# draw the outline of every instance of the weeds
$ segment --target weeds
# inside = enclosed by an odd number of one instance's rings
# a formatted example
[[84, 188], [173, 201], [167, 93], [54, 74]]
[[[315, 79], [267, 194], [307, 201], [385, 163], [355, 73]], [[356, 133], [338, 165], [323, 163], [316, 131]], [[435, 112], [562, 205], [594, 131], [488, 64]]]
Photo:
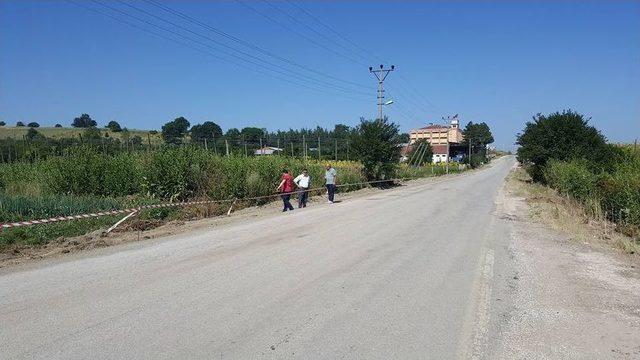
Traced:
[[[10, 222], [125, 208], [162, 202], [184, 201], [204, 198], [222, 200], [272, 195], [279, 182], [282, 170], [287, 169], [295, 176], [307, 168], [311, 177], [311, 187], [322, 187], [326, 162], [282, 156], [249, 157], [239, 156], [222, 157], [199, 147], [164, 148], [151, 152], [124, 152], [113, 155], [104, 154], [89, 147], [70, 150], [64, 157], [52, 157], [33, 163], [16, 163], [0, 165], [0, 222]], [[0, 247], [15, 244], [40, 244], [58, 237], [81, 235], [113, 223], [118, 217], [111, 216], [97, 219], [73, 221], [43, 226], [0, 230]], [[167, 220], [199, 218], [223, 214], [229, 206], [214, 205], [183, 208], [151, 209], [142, 211], [137, 217], [137, 224], [145, 228], [156, 226]], [[338, 173], [339, 183], [353, 185], [341, 187], [340, 191], [351, 191], [366, 187], [362, 164], [351, 161], [330, 161]], [[444, 164], [415, 167], [399, 166], [396, 177], [409, 178], [440, 175], [446, 172]], [[452, 164], [449, 172], [462, 171], [460, 166]], [[252, 204], [260, 204], [271, 200], [264, 199]]]

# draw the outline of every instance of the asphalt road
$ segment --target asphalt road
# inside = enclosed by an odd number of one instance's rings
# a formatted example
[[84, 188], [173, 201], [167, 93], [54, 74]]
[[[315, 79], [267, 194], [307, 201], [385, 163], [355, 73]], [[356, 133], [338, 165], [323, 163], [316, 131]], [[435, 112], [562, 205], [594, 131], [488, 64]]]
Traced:
[[471, 357], [483, 348], [483, 328], [487, 319], [486, 290], [491, 284], [495, 248], [509, 233], [494, 211], [497, 192], [515, 160], [509, 157], [497, 160], [490, 168], [452, 178], [412, 184], [329, 205], [324, 204], [283, 214], [170, 237], [129, 248], [0, 273], [0, 358], [79, 359], [301, 358], [442, 359]]

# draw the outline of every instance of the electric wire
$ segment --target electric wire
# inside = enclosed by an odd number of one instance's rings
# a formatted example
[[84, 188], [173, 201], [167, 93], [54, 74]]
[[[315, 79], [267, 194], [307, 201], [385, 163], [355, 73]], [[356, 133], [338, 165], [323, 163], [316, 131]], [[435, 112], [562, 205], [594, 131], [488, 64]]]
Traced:
[[[254, 68], [223, 57], [218, 54], [201, 48], [165, 35], [160, 32], [155, 31], [139, 25], [135, 23], [113, 15], [107, 12], [91, 7], [80, 1], [65, 0], [74, 5], [122, 23], [165, 40], [173, 42], [185, 47], [241, 68], [264, 75], [311, 90], [334, 96], [338, 95], [325, 89], [312, 86], [283, 77], [260, 71]], [[169, 33], [199, 44], [202, 44], [181, 34], [145, 21], [141, 22], [150, 24], [154, 27]], [[363, 98], [355, 97], [345, 94], [339, 94], [339, 96], [348, 98], [357, 101], [363, 101]], [[210, 46], [202, 45], [210, 48]]]
[[198, 25], [230, 40], [274, 58], [301, 69], [347, 84], [371, 90], [375, 89], [369, 85], [365, 85], [340, 78], [314, 69], [298, 63], [286, 58], [247, 41], [241, 39], [235, 36], [221, 30], [177, 10], [171, 8], [154, 0], [142, 0], [149, 4], [169, 13], [181, 18], [193, 24]]
[[[255, 56], [244, 51], [236, 49], [230, 46], [205, 35], [199, 33], [149, 12], [136, 6], [121, 0], [116, 0], [120, 3], [141, 13], [163, 22], [194, 35], [209, 41], [232, 51], [234, 51], [242, 55], [259, 62], [263, 62], [272, 67], [282, 70], [282, 71], [271, 70], [286, 75], [288, 74], [281, 72], [283, 71], [293, 73], [297, 78], [303, 81], [308, 81], [334, 88], [338, 90], [368, 95], [369, 94], [361, 91], [348, 89], [326, 81], [316, 79], [306, 75]], [[228, 51], [217, 49], [217, 50], [225, 53], [230, 56], [246, 61], [242, 56], [230, 53]], [[120, 10], [105, 4], [108, 7], [115, 11], [121, 12], [122, 11]], [[264, 68], [268, 68], [268, 66], [261, 65]], [[122, 12], [128, 15], [131, 16], [126, 12]]]

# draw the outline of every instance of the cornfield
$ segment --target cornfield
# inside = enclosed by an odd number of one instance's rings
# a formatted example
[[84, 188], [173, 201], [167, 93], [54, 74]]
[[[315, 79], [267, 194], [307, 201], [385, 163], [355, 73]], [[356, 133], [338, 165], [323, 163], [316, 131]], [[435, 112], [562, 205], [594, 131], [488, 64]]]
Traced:
[[[13, 163], [0, 165], [0, 222], [10, 222], [125, 208], [148, 204], [206, 198], [218, 200], [237, 199], [270, 195], [274, 193], [280, 180], [282, 170], [286, 169], [295, 176], [307, 168], [311, 177], [311, 187], [323, 187], [325, 162], [282, 156], [247, 157], [243, 156], [219, 156], [202, 148], [194, 147], [166, 148], [151, 152], [133, 152], [107, 155], [87, 147], [73, 150], [63, 157], [53, 157], [33, 163]], [[114, 221], [116, 216], [98, 219], [74, 221], [44, 226], [38, 226], [0, 231], [0, 247], [16, 242], [31, 243], [44, 243], [59, 236], [80, 235]], [[366, 181], [361, 164], [353, 161], [329, 161], [337, 171], [340, 184], [361, 184], [343, 187], [340, 191], [349, 191], [365, 187], [362, 183]], [[396, 177], [411, 178], [445, 174], [445, 165], [429, 165], [418, 168], [399, 166]], [[184, 210], [172, 209], [159, 211], [148, 211], [146, 216], [164, 219]], [[450, 172], [461, 171], [458, 165], [450, 165]]]

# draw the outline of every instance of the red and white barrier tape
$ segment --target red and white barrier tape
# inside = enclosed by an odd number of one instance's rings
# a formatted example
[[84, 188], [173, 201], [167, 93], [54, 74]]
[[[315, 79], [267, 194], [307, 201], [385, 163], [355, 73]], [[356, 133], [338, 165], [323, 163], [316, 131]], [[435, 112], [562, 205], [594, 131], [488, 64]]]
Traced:
[[[31, 220], [10, 223], [0, 224], [0, 230], [3, 229], [21, 227], [67, 221], [93, 218], [128, 213], [148, 209], [162, 208], [183, 206], [198, 205], [217, 203], [224, 203], [238, 201], [260, 200], [279, 196], [298, 193], [298, 191], [288, 192], [240, 199], [214, 200], [207, 200], [186, 202], [172, 203], [145, 205], [133, 208], [97, 212], [84, 214], [55, 217], [43, 219]], [[400, 179], [378, 180], [374, 181], [344, 184], [339, 184], [335, 187], [357, 186], [376, 183], [407, 180], [407, 178]], [[318, 188], [308, 189], [309, 192], [326, 189], [324, 187]]]

